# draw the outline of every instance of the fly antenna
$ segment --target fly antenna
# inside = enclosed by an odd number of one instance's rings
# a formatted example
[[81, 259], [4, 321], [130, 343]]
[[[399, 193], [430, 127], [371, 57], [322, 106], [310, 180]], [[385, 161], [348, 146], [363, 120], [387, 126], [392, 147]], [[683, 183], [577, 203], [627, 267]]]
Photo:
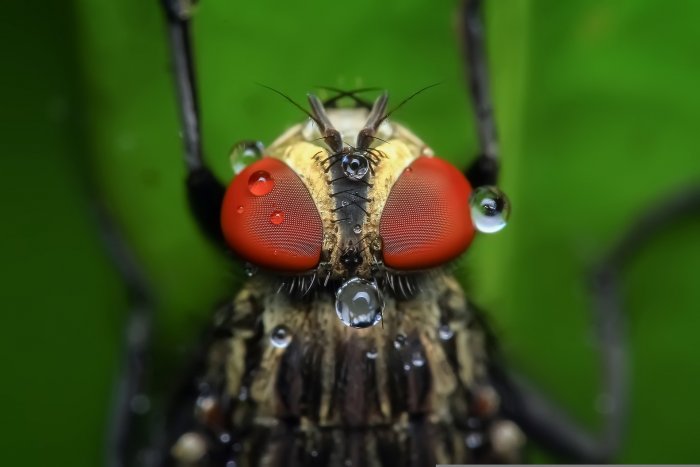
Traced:
[[318, 97], [309, 93], [308, 98], [314, 117], [311, 117], [317, 124], [325, 142], [335, 154], [342, 152], [344, 146], [340, 132], [334, 128], [329, 118], [323, 103]]
[[385, 114], [388, 102], [388, 92], [384, 91], [377, 99], [374, 103], [370, 112], [366, 123], [363, 129], [358, 133], [357, 140], [357, 148], [361, 150], [366, 150], [370, 145], [379, 126], [385, 118]]
[[380, 119], [379, 123], [380, 123], [387, 119], [391, 115], [398, 110], [405, 104], [420, 94], [429, 89], [437, 86], [443, 83], [441, 82], [437, 82], [424, 87], [418, 90], [406, 98], [393, 108]]
[[312, 120], [320, 126], [320, 122], [310, 112], [304, 108], [290, 97], [284, 93], [276, 89], [264, 84], [260, 83], [256, 83], [256, 84], [273, 92], [277, 94], [282, 97], [304, 113]]

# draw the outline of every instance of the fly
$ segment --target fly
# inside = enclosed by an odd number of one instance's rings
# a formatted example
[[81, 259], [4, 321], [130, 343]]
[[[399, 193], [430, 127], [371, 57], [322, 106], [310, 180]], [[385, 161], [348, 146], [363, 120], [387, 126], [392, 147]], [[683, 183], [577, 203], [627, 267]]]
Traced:
[[[574, 461], [607, 461], [618, 448], [625, 411], [624, 354], [618, 352], [620, 317], [614, 286], [615, 268], [601, 267], [595, 284], [601, 317], [605, 360], [606, 427], [601, 437], [588, 436], [530, 388], [504, 370], [482, 317], [446, 266], [467, 249], [477, 232], [494, 233], [505, 227], [510, 209], [506, 196], [496, 187], [499, 169], [498, 147], [489, 93], [479, 0], [464, 1], [461, 18], [481, 151], [465, 174], [434, 155], [429, 145], [390, 117], [405, 101], [390, 109], [386, 91], [371, 104], [360, 96], [366, 90], [340, 91], [326, 102], [310, 94], [308, 111], [293, 101], [310, 119], [289, 129], [267, 147], [253, 141], [241, 145], [231, 154], [235, 176], [226, 190], [203, 163], [189, 25], [192, 10], [186, 2], [164, 0], [182, 116], [188, 194], [195, 219], [209, 238], [247, 262], [248, 282], [216, 316], [203, 349], [176, 400], [153, 450], [142, 461], [148, 465], [217, 466], [268, 466], [305, 465], [328, 466], [416, 466], [460, 463], [521, 462], [528, 438]], [[124, 446], [129, 423], [115, 433], [116, 445]], [[354, 102], [352, 109], [337, 106], [343, 97]], [[116, 455], [122, 464], [128, 455]]]

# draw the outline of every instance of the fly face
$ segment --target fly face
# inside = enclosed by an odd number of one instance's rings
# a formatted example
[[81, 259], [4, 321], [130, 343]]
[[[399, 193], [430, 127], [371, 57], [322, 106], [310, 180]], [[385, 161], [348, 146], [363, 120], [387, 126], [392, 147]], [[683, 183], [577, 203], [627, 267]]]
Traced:
[[[433, 156], [433, 151], [419, 138], [404, 127], [387, 119], [387, 95], [383, 94], [371, 108], [325, 108], [313, 95], [310, 99], [315, 113], [307, 123], [295, 126], [274, 141], [261, 158], [242, 170], [228, 188], [222, 208], [222, 226], [226, 240], [237, 254], [254, 265], [278, 273], [289, 290], [302, 297], [318, 286], [335, 290], [335, 311], [345, 324], [359, 329], [380, 323], [386, 291], [405, 299], [416, 294], [418, 282], [425, 271], [443, 264], [459, 256], [470, 245], [475, 233], [470, 206], [471, 186], [464, 176], [451, 165]], [[497, 193], [499, 204], [486, 213], [490, 219], [507, 211], [505, 198]], [[475, 206], [477, 219], [483, 216], [483, 198]]]

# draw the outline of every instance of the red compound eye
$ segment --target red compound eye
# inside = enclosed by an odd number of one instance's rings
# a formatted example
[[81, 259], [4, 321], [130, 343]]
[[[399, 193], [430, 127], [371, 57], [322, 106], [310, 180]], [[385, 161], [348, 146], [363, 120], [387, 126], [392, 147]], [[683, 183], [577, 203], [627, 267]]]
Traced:
[[465, 177], [454, 167], [441, 159], [430, 157], [420, 157], [413, 162], [401, 175], [395, 183], [385, 204], [380, 222], [379, 229], [383, 242], [383, 255], [385, 264], [393, 269], [410, 270], [424, 269], [437, 266], [457, 257], [467, 248], [474, 236], [475, 230], [472, 223], [469, 202], [471, 187]]
[[264, 158], [247, 168], [234, 178], [225, 195], [222, 208], [221, 223], [225, 239], [232, 249], [244, 259], [262, 267], [283, 271], [302, 271], [314, 268], [319, 262], [322, 244], [322, 221], [309, 191], [296, 173], [279, 159]]

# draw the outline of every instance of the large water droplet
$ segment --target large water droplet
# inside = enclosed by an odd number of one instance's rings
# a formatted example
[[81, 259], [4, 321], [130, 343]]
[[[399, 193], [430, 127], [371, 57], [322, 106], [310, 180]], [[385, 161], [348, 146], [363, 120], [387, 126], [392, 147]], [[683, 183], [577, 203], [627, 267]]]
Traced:
[[292, 334], [285, 326], [281, 325], [274, 328], [270, 336], [270, 339], [273, 346], [277, 348], [286, 348], [290, 343], [292, 339]]
[[335, 306], [337, 315], [345, 325], [356, 328], [366, 328], [375, 325], [381, 320], [384, 303], [382, 296], [376, 286], [372, 283], [366, 280], [355, 277], [342, 284], [337, 290]]
[[356, 234], [360, 234], [362, 230], [362, 228], [360, 224], [356, 224], [353, 228], [353, 232]]
[[274, 210], [276, 211], [273, 211], [270, 217], [270, 222], [275, 225], [279, 225], [283, 223], [285, 218], [284, 212], [283, 212], [279, 210]]
[[510, 211], [510, 205], [505, 194], [495, 187], [491, 186], [484, 186], [478, 188], [471, 194], [469, 202], [470, 204], [472, 221], [476, 229], [485, 233], [494, 233], [500, 231], [506, 226]]
[[262, 143], [258, 141], [244, 141], [236, 144], [231, 151], [230, 156], [230, 161], [234, 174], [238, 175], [241, 172], [247, 167], [261, 158], [264, 150], [264, 147]]
[[255, 172], [249, 177], [248, 186], [250, 193], [257, 196], [262, 196], [268, 194], [274, 187], [274, 181], [270, 174], [266, 171], [261, 170]]
[[341, 167], [346, 176], [354, 180], [360, 180], [366, 175], [369, 169], [369, 163], [364, 153], [354, 153], [343, 156], [341, 163]]

